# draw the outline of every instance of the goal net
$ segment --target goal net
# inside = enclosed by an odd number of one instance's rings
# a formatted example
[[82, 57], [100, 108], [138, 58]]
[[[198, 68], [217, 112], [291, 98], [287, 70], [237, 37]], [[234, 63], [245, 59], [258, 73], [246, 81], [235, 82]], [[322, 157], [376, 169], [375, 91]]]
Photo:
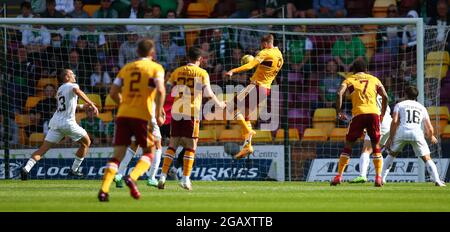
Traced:
[[[207, 120], [207, 114], [201, 123], [199, 144], [192, 176], [193, 180], [287, 180], [328, 181], [336, 172], [338, 157], [342, 149], [347, 123], [336, 120], [335, 104], [336, 92], [340, 84], [349, 73], [351, 63], [358, 59], [364, 59], [368, 64], [369, 72], [379, 78], [386, 88], [390, 98], [389, 105], [392, 109], [396, 102], [402, 100], [405, 86], [419, 84], [419, 91], [424, 94], [424, 105], [434, 112], [431, 116], [438, 135], [447, 123], [435, 109], [440, 106], [440, 81], [445, 77], [449, 60], [445, 51], [448, 29], [424, 27], [424, 57], [418, 57], [416, 38], [418, 32], [415, 24], [380, 25], [375, 22], [369, 25], [253, 25], [231, 24], [226, 26], [204, 25], [160, 25], [156, 24], [136, 25], [88, 25], [0, 24], [1, 94], [1, 118], [2, 152], [0, 156], [0, 178], [5, 178], [7, 169], [10, 178], [17, 178], [21, 167], [42, 142], [48, 130], [48, 122], [57, 106], [55, 94], [59, 84], [56, 75], [61, 68], [71, 68], [76, 75], [79, 86], [100, 109], [100, 115], [96, 117], [86, 112], [76, 112], [77, 122], [89, 133], [92, 143], [89, 153], [82, 165], [82, 170], [89, 179], [100, 179], [107, 160], [112, 156], [112, 142], [117, 105], [108, 97], [109, 88], [117, 73], [124, 64], [136, 59], [136, 41], [145, 38], [154, 39], [156, 46], [156, 61], [164, 66], [167, 78], [174, 69], [187, 63], [186, 54], [189, 47], [198, 46], [204, 51], [201, 67], [208, 71], [213, 89], [219, 98], [228, 101], [241, 89], [248, 85], [252, 70], [235, 75], [231, 78], [225, 77], [224, 72], [239, 66], [243, 56], [249, 54], [255, 56], [260, 49], [260, 37], [270, 32], [275, 38], [275, 44], [283, 52], [284, 64], [273, 84], [271, 97], [267, 102], [269, 117], [251, 120], [257, 134], [253, 139], [255, 153], [246, 159], [236, 160], [232, 158], [243, 144], [240, 126], [233, 120]], [[67, 179], [67, 174], [78, 145], [66, 137], [32, 169], [31, 179]], [[418, 181], [419, 166], [411, 148], [405, 148], [392, 172], [392, 181]], [[358, 160], [362, 145], [361, 140], [353, 148], [352, 160], [346, 172], [346, 179], [358, 175]], [[439, 143], [430, 147], [432, 154], [443, 176], [449, 163], [443, 159]], [[346, 97], [343, 109], [351, 116], [351, 102]], [[425, 69], [420, 73], [417, 67], [417, 58], [425, 61]], [[371, 164], [369, 172], [369, 179], [373, 178], [373, 168]], [[171, 109], [168, 102], [165, 109]], [[167, 146], [167, 138], [162, 144]]]

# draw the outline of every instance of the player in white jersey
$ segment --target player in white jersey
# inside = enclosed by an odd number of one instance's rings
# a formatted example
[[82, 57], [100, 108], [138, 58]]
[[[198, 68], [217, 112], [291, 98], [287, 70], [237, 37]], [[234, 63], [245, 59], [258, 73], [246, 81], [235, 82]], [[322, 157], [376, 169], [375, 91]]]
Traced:
[[[162, 153], [162, 147], [161, 142], [162, 136], [154, 114], [152, 114], [152, 120], [151, 118], [152, 128], [152, 134], [154, 137], [155, 141], [154, 141], [156, 149], [155, 152], [155, 156], [151, 164], [147, 181], [147, 185], [150, 186], [157, 187], [158, 182], [156, 179], [156, 175], [160, 164]], [[127, 174], [125, 172], [128, 165], [131, 160], [136, 154], [137, 150], [139, 146], [135, 144], [135, 139], [136, 138], [132, 137], [132, 144], [128, 147], [124, 158], [119, 165], [117, 174], [115, 176], [114, 180], [117, 188], [123, 188], [123, 182], [122, 177]], [[153, 105], [153, 112], [155, 112], [156, 105]]]
[[[60, 81], [64, 83], [58, 88], [57, 97], [58, 106], [56, 111], [51, 119], [49, 123], [49, 130], [43, 143], [38, 150], [35, 151], [22, 169], [21, 174], [21, 180], [28, 180], [28, 174], [32, 168], [52, 146], [58, 143], [66, 136], [70, 137], [74, 141], [78, 142], [80, 146], [76, 153], [76, 157], [71, 169], [68, 174], [74, 176], [82, 177], [84, 175], [78, 170], [86, 155], [91, 142], [86, 131], [77, 124], [75, 117], [75, 113], [76, 109], [85, 109], [92, 110], [96, 116], [98, 113], [98, 109], [79, 87], [76, 83], [76, 77], [72, 70], [68, 69], [63, 69], [59, 75]], [[77, 105], [78, 96], [86, 102], [84, 105]]]
[[428, 113], [425, 107], [415, 100], [418, 95], [418, 91], [416, 87], [410, 86], [405, 91], [407, 99], [397, 104], [394, 109], [390, 131], [390, 136], [386, 144], [386, 148], [391, 150], [390, 154], [387, 155], [384, 161], [382, 172], [383, 183], [385, 183], [387, 175], [396, 156], [402, 151], [403, 147], [407, 144], [411, 145], [416, 156], [420, 156], [425, 163], [434, 181], [437, 186], [445, 186], [444, 182], [440, 180], [437, 168], [430, 156], [430, 151], [424, 135], [426, 135], [432, 144], [436, 144], [438, 141], [434, 135], [433, 127], [430, 120]]
[[[371, 143], [370, 137], [366, 134], [364, 138], [364, 142], [359, 162], [360, 175], [349, 182], [352, 183], [363, 183], [367, 182], [367, 172], [369, 167], [370, 161], [370, 155], [373, 151]], [[384, 146], [389, 138], [389, 134], [391, 122], [392, 120], [391, 115], [391, 111], [389, 106], [387, 106], [385, 115], [381, 124], [380, 133], [381, 134], [380, 139], [380, 146]], [[382, 97], [379, 95], [377, 95], [377, 105], [381, 112], [381, 105]]]

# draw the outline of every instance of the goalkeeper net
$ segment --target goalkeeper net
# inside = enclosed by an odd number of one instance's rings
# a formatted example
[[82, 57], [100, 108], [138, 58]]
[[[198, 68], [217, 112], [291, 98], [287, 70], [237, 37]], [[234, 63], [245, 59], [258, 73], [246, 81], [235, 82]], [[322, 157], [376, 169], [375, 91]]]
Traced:
[[[240, 89], [246, 87], [253, 70], [235, 75], [230, 80], [224, 76], [225, 72], [240, 65], [241, 58], [247, 54], [255, 56], [260, 49], [259, 40], [264, 34], [271, 33], [275, 38], [275, 44], [282, 51], [285, 63], [273, 84], [272, 97], [267, 104], [273, 117], [251, 121], [258, 132], [254, 139], [255, 153], [248, 158], [241, 160], [231, 159], [243, 142], [239, 125], [233, 121], [219, 120], [203, 120], [201, 124], [200, 140], [193, 172], [193, 179], [214, 180], [291, 180], [328, 181], [336, 172], [338, 157], [342, 149], [347, 123], [336, 120], [335, 95], [340, 84], [348, 74], [352, 62], [357, 59], [367, 60], [370, 73], [379, 78], [385, 86], [390, 97], [390, 108], [402, 99], [405, 86], [417, 84], [417, 71], [416, 25], [397, 25], [385, 26], [375, 25], [342, 26], [320, 25], [259, 25], [200, 26], [186, 25], [129, 25], [125, 26], [65, 25], [0, 25], [1, 88], [2, 104], [2, 149], [9, 151], [8, 164], [10, 178], [17, 178], [20, 168], [42, 142], [48, 130], [48, 122], [57, 106], [54, 96], [59, 84], [55, 76], [60, 68], [71, 68], [76, 75], [78, 84], [99, 107], [100, 115], [96, 117], [86, 112], [76, 112], [77, 122], [88, 131], [92, 141], [91, 149], [82, 166], [88, 178], [96, 179], [101, 177], [106, 160], [112, 155], [112, 142], [115, 114], [117, 107], [108, 96], [109, 87], [122, 66], [136, 58], [136, 41], [143, 38], [152, 38], [156, 45], [156, 61], [164, 66], [167, 78], [176, 67], [186, 64], [186, 53], [191, 46], [198, 46], [205, 52], [201, 66], [208, 71], [213, 89], [221, 100], [229, 100]], [[447, 71], [448, 55], [445, 51], [448, 29], [426, 27], [424, 31], [425, 77], [423, 87], [419, 86], [419, 91], [424, 92], [424, 103], [430, 110], [440, 106], [440, 84]], [[54, 149], [50, 150], [31, 172], [32, 178], [66, 178], [78, 144], [64, 138]], [[400, 156], [404, 159], [397, 162], [397, 167], [404, 164], [404, 177], [413, 174], [414, 178], [399, 177], [398, 181], [414, 180], [418, 172], [418, 165], [411, 148], [406, 148]], [[358, 175], [357, 161], [362, 145], [360, 139], [353, 149], [353, 159], [347, 169], [348, 178]], [[437, 133], [442, 132], [447, 120], [442, 120], [439, 113], [431, 115]], [[434, 158], [442, 158], [440, 144], [429, 147]], [[2, 167], [1, 178], [5, 177], [5, 153], [1, 153], [0, 160]], [[351, 116], [351, 102], [346, 98], [343, 109]], [[447, 170], [448, 163], [437, 159], [439, 171]], [[267, 130], [261, 126], [268, 120], [274, 122], [275, 127]], [[166, 109], [170, 109], [170, 103], [166, 103]], [[373, 175], [372, 165], [368, 173]]]

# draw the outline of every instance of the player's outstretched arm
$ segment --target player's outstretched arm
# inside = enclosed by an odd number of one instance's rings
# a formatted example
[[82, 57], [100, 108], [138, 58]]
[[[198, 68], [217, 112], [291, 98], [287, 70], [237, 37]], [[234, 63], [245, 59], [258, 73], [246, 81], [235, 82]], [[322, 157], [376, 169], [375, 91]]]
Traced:
[[340, 120], [347, 120], [346, 116], [340, 111], [342, 111], [342, 107], [343, 95], [344, 95], [346, 90], [347, 90], [347, 85], [346, 83], [342, 83], [338, 91], [337, 90], [336, 105], [336, 111]]
[[237, 68], [235, 68], [225, 73], [225, 75], [230, 77], [235, 73], [237, 73], [249, 70], [253, 68], [259, 64], [261, 63], [257, 60], [259, 59], [254, 59], [254, 60], [248, 63]]
[[95, 115], [98, 115], [99, 112], [97, 108], [93, 102], [89, 99], [83, 91], [78, 88], [73, 88], [73, 92], [79, 97], [84, 100], [84, 102], [91, 107], [92, 107], [93, 110]]
[[226, 106], [225, 102], [219, 100], [212, 90], [210, 85], [208, 84], [204, 86], [204, 91], [205, 97], [209, 97], [213, 100], [214, 104], [221, 108], [222, 109], [226, 107]]

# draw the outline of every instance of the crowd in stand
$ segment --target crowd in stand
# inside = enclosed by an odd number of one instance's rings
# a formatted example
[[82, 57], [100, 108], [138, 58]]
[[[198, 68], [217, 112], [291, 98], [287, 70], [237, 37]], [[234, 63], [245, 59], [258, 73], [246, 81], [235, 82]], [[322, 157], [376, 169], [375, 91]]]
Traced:
[[[209, 29], [201, 29], [195, 37], [190, 37], [191, 31], [180, 25], [159, 26], [155, 25], [142, 26], [128, 25], [123, 27], [115, 26], [94, 26], [22, 25], [18, 28], [8, 28], [8, 54], [7, 65], [3, 72], [10, 78], [2, 92], [10, 97], [11, 124], [14, 128], [14, 114], [28, 114], [32, 123], [23, 129], [28, 137], [33, 132], [45, 132], [47, 123], [56, 105], [54, 95], [57, 87], [50, 84], [40, 89], [36, 88], [38, 81], [42, 78], [54, 77], [59, 69], [64, 67], [71, 68], [76, 75], [80, 86], [85, 92], [99, 94], [104, 102], [110, 85], [120, 68], [136, 58], [136, 44], [141, 37], [151, 38], [155, 41], [157, 54], [155, 60], [163, 65], [168, 76], [175, 68], [185, 63], [186, 50], [190, 46], [198, 46], [205, 52], [203, 66], [209, 73], [212, 83], [222, 86], [231, 83], [222, 76], [225, 71], [240, 64], [240, 58], [245, 54], [257, 54], [259, 37], [267, 31], [282, 31], [281, 26], [249, 26], [238, 29], [230, 27], [220, 27]], [[335, 92], [343, 78], [342, 73], [348, 72], [355, 60], [373, 58], [380, 54], [390, 57], [382, 62], [383, 68], [377, 68], [372, 64], [373, 71], [388, 70], [378, 74], [390, 91], [392, 99], [396, 99], [395, 93], [400, 93], [403, 87], [414, 81], [415, 67], [416, 32], [414, 27], [394, 25], [374, 28], [378, 31], [373, 53], [368, 57], [368, 47], [361, 37], [365, 32], [364, 28], [344, 26], [339, 28], [343, 35], [331, 36], [317, 36], [307, 33], [325, 30], [330, 33], [330, 27], [296, 26], [285, 28], [292, 33], [287, 34], [285, 48], [286, 72], [281, 74], [296, 83], [289, 87], [290, 108], [332, 107], [335, 100]], [[205, 1], [185, 0], [29, 0], [21, 3], [19, 18], [180, 18], [189, 17], [189, 4]], [[372, 17], [372, 10], [375, 1], [344, 0], [217, 0], [208, 16], [214, 18], [255, 18], [259, 17], [276, 18]], [[450, 22], [448, 2], [444, 0], [425, 1], [417, 0], [403, 0], [387, 7], [385, 17], [422, 17], [428, 25], [436, 25], [436, 42], [443, 43], [448, 51], [450, 39], [446, 39], [446, 28]], [[105, 138], [110, 126], [91, 114], [80, 122], [93, 137]], [[28, 97], [40, 95], [45, 96], [32, 109], [26, 109], [25, 104]], [[84, 10], [87, 4], [100, 6], [91, 14]], [[10, 135], [11, 143], [17, 143], [17, 129]], [[236, 77], [234, 84], [246, 82], [248, 78]], [[277, 41], [281, 41], [283, 35], [274, 33]], [[96, 144], [104, 142], [93, 139]], [[320, 102], [314, 105], [311, 101]], [[0, 130], [4, 134], [3, 125]]]

